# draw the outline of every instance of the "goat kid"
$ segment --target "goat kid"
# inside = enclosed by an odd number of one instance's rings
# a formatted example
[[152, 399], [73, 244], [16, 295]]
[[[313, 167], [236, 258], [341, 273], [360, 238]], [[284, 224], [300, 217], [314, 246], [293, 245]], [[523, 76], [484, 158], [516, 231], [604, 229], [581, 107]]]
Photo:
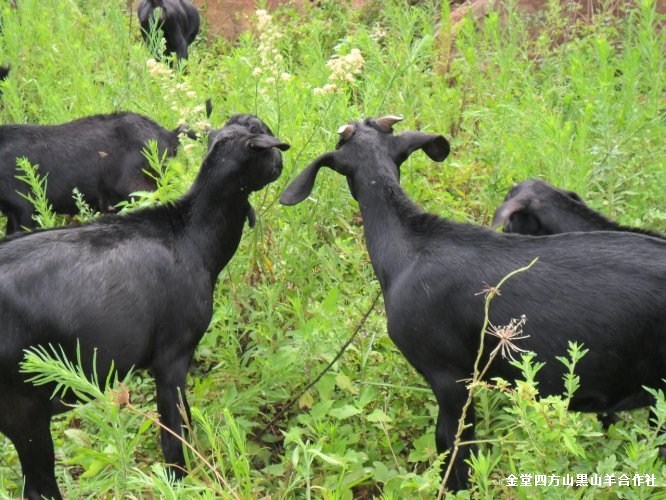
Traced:
[[[432, 160], [441, 161], [449, 154], [449, 143], [440, 135], [411, 131], [393, 136], [392, 127], [400, 118], [390, 116], [346, 125], [339, 129], [340, 139], [335, 150], [319, 156], [298, 175], [281, 194], [281, 203], [288, 205], [299, 203], [311, 193], [320, 167], [327, 166], [346, 177], [352, 195], [360, 205], [369, 256], [384, 296], [389, 336], [416, 370], [426, 378], [440, 406], [435, 435], [439, 453], [451, 450], [468, 389], [460, 381], [470, 377], [479, 346], [479, 336], [484, 320], [484, 298], [478, 294], [484, 283], [497, 283], [506, 275], [538, 258], [536, 266], [506, 282], [491, 309], [490, 320], [493, 325], [504, 325], [524, 313], [528, 319], [520, 347], [535, 352], [538, 360], [546, 363], [536, 376], [542, 395], [562, 393], [564, 366], [555, 357], [566, 355], [569, 340], [583, 344], [590, 350], [577, 366], [581, 384], [571, 403], [571, 410], [596, 412], [625, 410], [648, 405], [654, 401], [642, 386], [665, 388], [666, 354], [666, 241], [629, 233], [573, 233], [543, 237], [500, 234], [483, 227], [453, 222], [423, 211], [409, 199], [399, 185], [399, 167], [411, 153], [421, 148]], [[468, 460], [472, 446], [463, 446], [456, 459], [448, 486], [454, 492], [468, 485]], [[513, 381], [520, 374], [516, 368], [497, 359], [487, 375]], [[474, 407], [467, 415], [462, 441], [474, 441]], [[484, 361], [499, 341], [488, 338]]]
[[31, 203], [18, 193], [27, 192], [28, 186], [15, 177], [17, 158], [26, 157], [32, 165], [37, 165], [40, 176], [47, 176], [46, 196], [55, 211], [64, 214], [74, 214], [78, 211], [72, 195], [73, 188], [77, 188], [92, 207], [101, 212], [113, 211], [113, 206], [121, 201], [129, 199], [131, 193], [141, 190], [152, 190], [156, 188], [155, 181], [143, 172], [151, 167], [143, 152], [149, 140], [156, 140], [160, 156], [174, 156], [178, 147], [180, 133], [192, 134], [184, 124], [171, 132], [143, 115], [127, 112], [86, 117], [59, 125], [23, 125], [17, 124], [0, 126], [0, 210], [7, 216], [6, 235], [28, 228], [35, 228], [36, 224], [32, 217], [34, 209]]
[[[150, 35], [151, 21], [157, 17], [158, 27], [163, 34], [166, 44], [166, 53], [175, 54], [178, 60], [188, 59], [188, 47], [194, 40], [199, 32], [200, 24], [200, 16], [196, 7], [188, 0], [141, 0], [138, 6], [137, 12], [144, 41], [148, 43]], [[159, 7], [159, 17], [154, 15]]]
[[618, 231], [633, 232], [666, 239], [664, 235], [648, 230], [621, 225], [590, 208], [577, 193], [555, 187], [540, 179], [530, 179], [515, 184], [507, 194], [503, 204], [496, 209], [491, 226], [492, 230], [502, 226], [505, 233], [516, 233], [537, 236], [582, 231]]
[[[110, 215], [87, 225], [42, 231], [13, 237], [0, 243], [0, 406], [12, 410], [0, 412], [0, 429], [13, 443], [19, 456], [25, 481], [24, 496], [30, 499], [60, 496], [54, 474], [54, 449], [49, 427], [51, 416], [66, 410], [69, 399], [51, 398], [53, 387], [28, 385], [18, 367], [27, 348], [51, 344], [61, 346], [70, 360], [76, 360], [77, 342], [86, 373], [92, 374], [95, 351], [98, 380], [104, 380], [112, 362], [121, 377], [133, 367], [150, 369], [156, 381], [158, 411], [162, 423], [180, 436], [183, 422], [178, 406], [181, 397], [187, 411], [186, 376], [195, 349], [212, 316], [212, 296], [218, 274], [233, 256], [239, 244], [245, 220], [250, 209], [249, 195], [279, 178], [282, 168], [281, 153], [290, 146], [271, 135], [253, 133], [236, 123], [224, 128], [206, 157], [190, 191], [172, 204], [144, 209], [125, 215]], [[173, 465], [175, 476], [182, 476], [185, 464], [181, 441], [162, 429], [161, 442], [166, 462]]]

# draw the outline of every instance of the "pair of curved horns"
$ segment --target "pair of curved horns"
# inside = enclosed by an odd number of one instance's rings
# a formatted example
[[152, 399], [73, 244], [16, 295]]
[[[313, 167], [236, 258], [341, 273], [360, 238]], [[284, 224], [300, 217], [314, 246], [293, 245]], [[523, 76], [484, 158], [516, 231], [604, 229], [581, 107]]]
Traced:
[[[403, 117], [392, 115], [388, 115], [377, 119], [376, 118], [375, 122], [378, 126], [387, 131], [391, 131], [394, 124], [399, 122], [403, 120]], [[337, 131], [343, 140], [347, 140], [353, 135], [354, 129], [353, 124], [345, 124], [340, 127]]]

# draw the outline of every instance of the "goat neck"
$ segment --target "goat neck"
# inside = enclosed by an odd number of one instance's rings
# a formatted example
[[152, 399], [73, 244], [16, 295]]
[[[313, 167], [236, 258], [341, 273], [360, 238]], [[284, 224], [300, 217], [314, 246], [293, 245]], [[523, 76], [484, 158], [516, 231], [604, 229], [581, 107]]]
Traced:
[[231, 258], [239, 245], [246, 217], [252, 223], [255, 216], [248, 199], [251, 193], [260, 189], [278, 178], [282, 170], [282, 159], [279, 150], [287, 150], [289, 145], [272, 136], [261, 134], [254, 134], [240, 126], [228, 127], [210, 150], [191, 189], [181, 200], [185, 218], [185, 230], [189, 237], [185, 239], [196, 245], [208, 271], [214, 279]]
[[229, 261], [237, 249], [240, 242], [245, 221], [250, 206], [248, 198], [249, 193], [228, 188], [214, 194], [211, 186], [202, 182], [195, 184], [186, 196], [183, 206], [187, 207], [187, 216], [186, 230], [189, 236], [187, 240], [192, 242], [198, 249], [206, 268], [212, 276], [216, 276]]
[[389, 290], [393, 279], [395, 279], [413, 262], [417, 237], [412, 230], [410, 222], [425, 213], [409, 199], [400, 186], [397, 177], [386, 172], [373, 171], [371, 175], [362, 174], [349, 179], [350, 188], [359, 205], [362, 217], [366, 244], [373, 268], [384, 293]]

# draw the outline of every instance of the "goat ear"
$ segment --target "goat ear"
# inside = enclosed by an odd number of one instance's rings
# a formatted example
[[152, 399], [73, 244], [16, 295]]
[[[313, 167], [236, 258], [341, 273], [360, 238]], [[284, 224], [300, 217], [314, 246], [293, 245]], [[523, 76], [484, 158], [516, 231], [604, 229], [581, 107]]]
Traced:
[[263, 134], [252, 137], [248, 140], [248, 144], [252, 149], [263, 150], [275, 147], [281, 150], [281, 151], [285, 151], [289, 149], [290, 145], [281, 141], [275, 137]]
[[407, 131], [399, 135], [400, 140], [405, 151], [401, 152], [408, 156], [417, 149], [421, 149], [434, 161], [441, 162], [449, 155], [450, 149], [449, 142], [441, 135], [437, 134], [433, 134], [417, 131]]
[[516, 198], [513, 198], [506, 201], [496, 209], [491, 226], [491, 229], [495, 230], [499, 227], [504, 225], [514, 213], [519, 212], [527, 207], [527, 201]]
[[570, 198], [578, 202], [583, 203], [584, 203], [584, 201], [581, 196], [577, 193], [573, 191], [567, 190], [563, 190], [564, 193]]
[[316, 177], [321, 167], [326, 166], [334, 168], [335, 162], [335, 152], [328, 152], [318, 157], [299, 174], [287, 187], [280, 196], [280, 204], [291, 206], [299, 203], [309, 196], [313, 188]]

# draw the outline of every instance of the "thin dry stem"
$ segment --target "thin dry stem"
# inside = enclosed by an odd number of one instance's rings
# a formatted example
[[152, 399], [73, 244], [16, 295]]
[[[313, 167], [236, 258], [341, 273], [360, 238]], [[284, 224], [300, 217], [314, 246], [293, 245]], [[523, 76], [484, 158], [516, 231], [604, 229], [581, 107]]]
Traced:
[[480, 343], [473, 369], [473, 373], [471, 382], [468, 387], [468, 395], [459, 418], [457, 431], [454, 440], [454, 445], [449, 457], [446, 471], [442, 480], [437, 500], [441, 500], [446, 492], [446, 484], [449, 478], [460, 447], [462, 433], [468, 426], [465, 422], [468, 410], [473, 401], [474, 390], [481, 380], [489, 368], [492, 362], [499, 351], [497, 349], [491, 353], [488, 360], [482, 370], [478, 370], [483, 354], [485, 335], [489, 325], [489, 309], [491, 300], [498, 294], [501, 287], [507, 280], [517, 274], [528, 270], [537, 262], [538, 258], [536, 258], [528, 265], [514, 271], [505, 276], [496, 287], [489, 287], [485, 285], [489, 291], [486, 295], [484, 313], [484, 322], [481, 331]]
[[231, 494], [236, 500], [240, 500], [240, 498], [234, 490], [220, 474], [210, 462], [186, 440], [177, 433], [163, 424], [157, 419], [151, 415], [132, 405], [128, 398], [126, 405], [129, 409], [141, 415], [151, 421], [158, 426], [174, 436], [192, 451], [213, 473], [221, 485], [228, 489]]

